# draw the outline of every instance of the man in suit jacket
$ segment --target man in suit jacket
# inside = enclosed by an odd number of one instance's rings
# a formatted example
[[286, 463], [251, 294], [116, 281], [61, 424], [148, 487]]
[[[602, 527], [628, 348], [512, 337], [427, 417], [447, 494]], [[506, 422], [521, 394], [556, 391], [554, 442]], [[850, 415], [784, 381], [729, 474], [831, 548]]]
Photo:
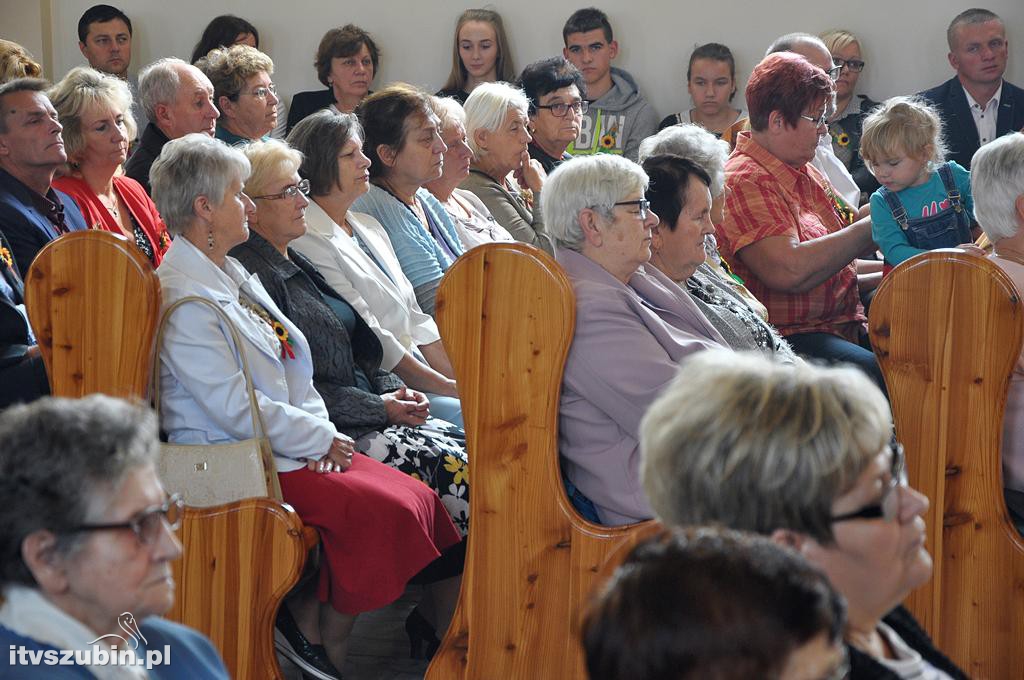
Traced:
[[197, 68], [178, 58], [171, 57], [160, 59], [144, 68], [139, 77], [139, 97], [149, 122], [142, 134], [140, 143], [125, 165], [125, 174], [143, 185], [147, 193], [151, 193], [149, 177], [151, 167], [167, 142], [192, 133], [214, 134], [219, 113], [213, 102], [214, 88], [208, 77]]
[[0, 229], [6, 237], [19, 271], [26, 272], [39, 249], [64, 232], [87, 229], [81, 212], [72, 199], [65, 194], [52, 188], [51, 183], [55, 171], [67, 161], [57, 114], [45, 93], [46, 81], [32, 78], [15, 79], [0, 87]]
[[29, 401], [49, 393], [47, 378], [39, 349], [28, 322], [24, 306], [22, 279], [10, 253], [6, 238], [0, 232], [0, 410], [18, 401]]
[[969, 9], [954, 18], [947, 31], [949, 50], [948, 58], [957, 75], [946, 82], [919, 94], [937, 107], [943, 121], [950, 159], [969, 169], [973, 155], [981, 146], [1000, 136], [1024, 128], [1024, 91], [1003, 79], [1008, 57], [1008, 45], [1002, 20], [996, 14], [984, 9]]

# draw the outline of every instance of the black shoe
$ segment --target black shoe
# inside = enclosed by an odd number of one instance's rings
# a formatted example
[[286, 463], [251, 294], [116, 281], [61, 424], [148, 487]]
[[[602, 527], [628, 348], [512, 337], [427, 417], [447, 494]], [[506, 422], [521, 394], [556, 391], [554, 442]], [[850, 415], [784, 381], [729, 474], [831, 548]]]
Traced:
[[342, 675], [332, 664], [323, 645], [312, 645], [301, 632], [286, 605], [282, 604], [279, 609], [275, 627], [275, 648], [303, 671], [303, 677], [318, 680], [343, 680]]
[[410, 613], [405, 622], [405, 628], [410, 644], [410, 659], [432, 659], [438, 650], [440, 643], [434, 628], [419, 612], [415, 607]]

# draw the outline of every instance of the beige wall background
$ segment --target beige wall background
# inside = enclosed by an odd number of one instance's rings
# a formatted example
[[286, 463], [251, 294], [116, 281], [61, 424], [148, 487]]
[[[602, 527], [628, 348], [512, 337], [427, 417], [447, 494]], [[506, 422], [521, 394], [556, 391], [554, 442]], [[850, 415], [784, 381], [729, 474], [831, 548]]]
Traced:
[[[841, 2], [814, 0], [679, 2], [660, 0], [633, 0], [621, 3], [597, 3], [611, 18], [621, 52], [615, 64], [634, 73], [646, 97], [662, 117], [690, 105], [683, 83], [687, 56], [696, 44], [713, 41], [728, 44], [736, 56], [741, 86], [771, 40], [784, 33], [798, 30], [817, 33], [832, 27], [845, 27], [859, 36], [867, 65], [857, 90], [878, 99], [924, 89], [951, 77], [944, 32], [951, 18], [971, 5], [955, 0], [864, 0]], [[305, 0], [109, 0], [132, 18], [134, 27], [132, 73], [160, 56], [175, 55], [187, 59], [205, 24], [217, 14], [232, 13], [248, 18], [261, 32], [261, 48], [275, 60], [275, 83], [286, 98], [298, 91], [320, 88], [312, 66], [313, 53], [325, 30], [352, 21], [373, 34], [382, 51], [382, 63], [374, 86], [401, 79], [436, 91], [450, 71], [453, 25], [458, 14], [469, 5], [466, 0], [364, 0], [358, 3]], [[92, 0], [0, 0], [0, 36], [23, 44], [40, 60], [51, 79], [84, 62], [77, 47], [76, 22]], [[503, 14], [517, 70], [536, 59], [561, 52], [561, 27], [570, 13], [583, 5], [579, 0], [523, 0], [488, 5]], [[1024, 3], [1020, 0], [990, 0], [985, 6], [1000, 15], [1007, 25], [1011, 51], [1007, 79], [1024, 86]]]

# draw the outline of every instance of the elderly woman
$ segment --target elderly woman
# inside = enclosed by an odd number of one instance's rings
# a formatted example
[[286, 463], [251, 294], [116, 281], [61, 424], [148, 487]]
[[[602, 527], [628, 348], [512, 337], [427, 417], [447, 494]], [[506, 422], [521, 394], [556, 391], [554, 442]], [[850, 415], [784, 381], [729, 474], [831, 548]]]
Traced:
[[686, 290], [703, 313], [722, 335], [730, 347], [736, 350], [759, 350], [776, 356], [781, 360], [792, 362], [795, 358], [787, 343], [773, 327], [751, 309], [729, 283], [715, 273], [707, 263], [706, 241], [713, 236], [711, 178], [693, 161], [672, 154], [650, 156], [644, 160], [643, 167], [651, 182], [646, 196], [661, 220], [653, 231], [651, 264]]
[[576, 297], [575, 333], [563, 376], [559, 424], [559, 443], [569, 481], [594, 504], [600, 522], [619, 525], [652, 517], [652, 512], [639, 484], [639, 422], [645, 410], [676, 372], [678, 360], [691, 353], [726, 345], [725, 340], [681, 288], [654, 267], [645, 266], [650, 258], [651, 231], [659, 221], [644, 195], [649, 179], [638, 165], [619, 156], [598, 155], [578, 158], [559, 167], [548, 180], [544, 208], [557, 244], [556, 256], [572, 282]]
[[386, 230], [403, 271], [412, 284], [420, 309], [433, 316], [437, 288], [445, 271], [465, 250], [451, 219], [440, 203], [423, 185], [441, 176], [444, 152], [447, 148], [441, 138], [437, 119], [430, 107], [430, 96], [413, 86], [398, 82], [368, 97], [359, 107], [357, 114], [364, 131], [364, 152], [371, 162], [369, 168], [370, 190], [354, 202], [352, 209], [372, 215]]
[[[729, 154], [729, 144], [695, 124], [670, 125], [640, 142], [638, 162], [642, 163], [651, 155], [670, 154], [691, 160], [709, 175], [712, 200], [710, 219], [716, 227], [724, 220], [725, 191], [725, 167]], [[716, 235], [712, 234], [705, 237], [706, 265], [736, 294], [764, 320], [769, 319], [767, 310], [732, 272], [730, 267], [722, 258], [717, 246]]]
[[545, 172], [549, 174], [562, 162], [572, 157], [565, 150], [579, 135], [582, 119], [588, 108], [586, 84], [581, 73], [565, 57], [558, 56], [544, 59], [531, 63], [522, 72], [519, 83], [529, 102], [531, 141], [528, 146], [530, 157], [540, 162]]
[[340, 431], [356, 440], [355, 449], [421, 480], [437, 492], [464, 536], [468, 526], [468, 500], [465, 437], [460, 428], [430, 416], [430, 404], [424, 394], [409, 388], [394, 374], [380, 370], [382, 345], [350, 303], [332, 288], [309, 260], [289, 247], [292, 241], [306, 232], [305, 213], [310, 182], [299, 177], [302, 154], [275, 140], [251, 144], [244, 151], [253, 169], [243, 188], [257, 205], [247, 242], [234, 248], [230, 254], [259, 278], [280, 310], [300, 329], [309, 342], [314, 368], [313, 385], [323, 398], [331, 421]]
[[154, 265], [158, 266], [170, 245], [170, 238], [155, 205], [141, 183], [122, 174], [122, 165], [126, 159], [129, 141], [135, 138], [135, 123], [131, 116], [132, 97], [126, 82], [88, 67], [73, 68], [48, 94], [59, 116], [69, 163], [69, 174], [54, 180], [53, 186], [71, 196], [81, 210], [89, 227], [124, 235], [139, 248]]
[[300, 122], [289, 136], [289, 143], [304, 155], [299, 174], [310, 183], [310, 202], [306, 210], [307, 232], [292, 242], [294, 249], [312, 261], [330, 286], [349, 302], [369, 325], [382, 344], [381, 369], [395, 372], [409, 387], [428, 393], [432, 410], [439, 418], [461, 425], [462, 417], [451, 365], [433, 318], [420, 310], [412, 284], [403, 272], [385, 228], [372, 216], [350, 211], [352, 203], [369, 190], [369, 159], [363, 154], [362, 130], [355, 115], [320, 111]]
[[[194, 631], [159, 617], [173, 605], [174, 591], [171, 562], [181, 557], [181, 546], [175, 534], [184, 511], [180, 496], [166, 496], [155, 468], [159, 442], [156, 419], [151, 411], [98, 393], [79, 400], [49, 398], [5, 412], [0, 419], [0, 542], [0, 588], [0, 642], [12, 650], [4, 677], [32, 678], [85, 677], [105, 679], [143, 677], [140, 670], [101, 661], [115, 653], [111, 643], [125, 643], [139, 661], [162, 659], [144, 677], [226, 679], [229, 674], [209, 641]], [[84, 668], [56, 670], [53, 665], [30, 663], [26, 655], [60, 654], [59, 650], [75, 650], [73, 663]], [[173, 663], [161, 653], [173, 648]]]
[[424, 185], [441, 203], [455, 225], [462, 243], [467, 250], [481, 244], [498, 241], [514, 241], [512, 235], [496, 221], [487, 208], [476, 195], [464, 189], [456, 188], [468, 177], [473, 154], [467, 142], [465, 127], [465, 111], [455, 99], [431, 97], [431, 108], [440, 121], [441, 136], [447, 148], [443, 155], [442, 176]]
[[967, 677], [935, 648], [910, 614], [899, 605], [910, 592], [930, 579], [933, 564], [924, 544], [926, 497], [907, 486], [902, 447], [893, 440], [892, 418], [884, 395], [860, 372], [850, 368], [829, 368], [810, 365], [782, 366], [758, 356], [708, 351], [683, 363], [678, 376], [651, 407], [641, 426], [643, 485], [659, 518], [670, 526], [713, 524], [762, 534], [793, 549], [822, 570], [847, 602], [848, 620], [844, 635], [851, 662], [850, 680], [873, 678], [963, 678]]
[[300, 121], [316, 111], [327, 108], [337, 113], [351, 113], [370, 92], [370, 88], [380, 63], [380, 52], [370, 34], [352, 23], [339, 28], [330, 29], [323, 37], [316, 52], [314, 63], [318, 80], [328, 89], [320, 91], [299, 92], [293, 97], [287, 125], [289, 131]]
[[531, 140], [528, 115], [529, 102], [523, 92], [505, 83], [484, 83], [476, 88], [465, 104], [467, 140], [474, 156], [469, 175], [460, 186], [476, 195], [500, 224], [518, 240], [541, 248], [553, 254], [553, 243], [547, 232], [541, 214], [541, 193], [547, 176], [539, 162], [529, 157], [528, 145]]
[[[982, 147], [974, 155], [971, 165], [971, 182], [975, 216], [985, 234], [994, 245], [991, 259], [1010, 276], [1019, 290], [1024, 290], [1024, 212], [1021, 208], [1024, 195], [1024, 134], [1008, 134]], [[1012, 374], [1004, 419], [1003, 442], [1003, 476], [1007, 506], [1014, 521], [1020, 530], [1024, 531], [1024, 352]]]
[[[321, 396], [314, 389], [312, 353], [303, 333], [281, 311], [259, 281], [226, 253], [246, 240], [254, 206], [242, 190], [251, 166], [241, 152], [199, 133], [168, 142], [151, 171], [154, 196], [170, 230], [177, 236], [158, 271], [166, 304], [190, 295], [216, 300], [230, 322], [199, 303], [186, 304], [171, 317], [160, 352], [163, 425], [171, 441], [198, 445], [236, 441], [253, 436], [245, 382], [237, 356], [246, 353], [257, 401], [274, 456], [283, 496], [305, 522], [321, 531], [323, 562], [315, 599], [300, 591], [279, 612], [278, 627], [288, 642], [283, 651], [309, 673], [335, 676], [344, 659], [347, 638], [357, 614], [386, 605], [402, 594], [407, 582], [450, 546], [462, 544], [439, 497], [423, 483], [354, 450], [352, 439], [336, 430]], [[238, 328], [243, 346], [233, 347], [227, 323]]]
[[19, 78], [27, 77], [36, 78], [41, 77], [42, 69], [31, 54], [21, 45], [11, 41], [0, 39], [0, 84]]
[[863, 119], [879, 103], [862, 94], [855, 94], [858, 81], [865, 65], [858, 38], [847, 30], [833, 29], [819, 36], [829, 50], [834, 64], [842, 69], [835, 81], [836, 93], [835, 112], [828, 122], [829, 132], [836, 157], [846, 166], [864, 196], [869, 196], [880, 186], [874, 176], [867, 168], [859, 150]]
[[214, 49], [195, 64], [209, 79], [214, 87], [214, 101], [220, 113], [215, 136], [229, 145], [242, 145], [267, 137], [277, 124], [279, 98], [271, 78], [274, 68], [270, 57], [245, 43], [227, 47]]
[[870, 376], [884, 390], [884, 379], [866, 339], [865, 316], [859, 297], [856, 257], [873, 247], [869, 217], [850, 223], [853, 216], [837, 202], [836, 193], [825, 177], [811, 165], [820, 137], [825, 131], [834, 87], [829, 75], [803, 57], [788, 52], [770, 54], [752, 71], [746, 92], [751, 131], [740, 133], [735, 150], [727, 164], [725, 216], [717, 230], [723, 255], [755, 296], [768, 308], [769, 318], [798, 354], [829, 361], [852, 363]]
[[679, 530], [649, 540], [633, 548], [597, 595], [585, 615], [582, 635], [589, 677], [605, 680], [708, 680], [750, 680], [754, 678], [782, 680], [836, 680], [845, 678], [846, 662], [840, 636], [845, 622], [845, 605], [822, 572], [791, 551], [773, 544], [769, 539], [742, 532], [703, 527]]

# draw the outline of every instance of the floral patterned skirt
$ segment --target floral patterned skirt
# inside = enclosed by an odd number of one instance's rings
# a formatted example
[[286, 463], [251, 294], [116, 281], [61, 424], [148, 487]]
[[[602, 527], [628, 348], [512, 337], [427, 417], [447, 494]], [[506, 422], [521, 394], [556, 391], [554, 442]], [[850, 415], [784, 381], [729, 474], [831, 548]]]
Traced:
[[468, 532], [469, 514], [468, 463], [464, 433], [462, 429], [448, 422], [429, 417], [424, 425], [417, 427], [390, 425], [382, 431], [374, 431], [356, 439], [356, 449], [374, 459], [424, 482], [438, 494], [461, 536], [465, 537]]

